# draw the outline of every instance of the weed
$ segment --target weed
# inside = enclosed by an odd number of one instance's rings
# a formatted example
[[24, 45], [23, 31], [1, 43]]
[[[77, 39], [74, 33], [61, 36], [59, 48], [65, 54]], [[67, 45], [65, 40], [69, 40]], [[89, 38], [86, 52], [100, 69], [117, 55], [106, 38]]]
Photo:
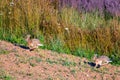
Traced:
[[2, 69], [0, 69], [0, 79], [5, 80], [14, 80], [14, 78], [7, 73], [7, 72]]
[[31, 62], [29, 62], [30, 66], [35, 67], [37, 65], [35, 63]]
[[1, 51], [0, 49], [0, 54], [7, 54], [11, 53], [7, 50], [2, 49]]
[[46, 63], [47, 62], [51, 64], [57, 64], [57, 62], [49, 59], [50, 58], [46, 59]]
[[62, 64], [65, 66], [76, 66], [76, 63], [74, 62], [66, 62]]
[[32, 76], [34, 74], [30, 73], [25, 74], [28, 76]]
[[47, 80], [53, 80], [53, 78], [49, 77], [48, 76]]
[[7, 75], [3, 76], [2, 75], [1, 79], [6, 80], [13, 80], [11, 76]]
[[[30, 63], [31, 66], [37, 66], [35, 65], [37, 64], [33, 63], [34, 61], [38, 63], [42, 61], [42, 59], [38, 57], [30, 57], [26, 60]], [[32, 61], [33, 61], [33, 62], [32, 63]]]
[[42, 61], [41, 58], [35, 57], [29, 57], [27, 60], [28, 63], [29, 61], [29, 64], [33, 67], [37, 65], [36, 62], [38, 63]]
[[19, 54], [15, 54], [16, 57], [20, 57], [20, 55]]
[[22, 63], [26, 64], [27, 62], [27, 58], [22, 56], [20, 57], [19, 58], [19, 62]]
[[116, 76], [112, 76], [112, 79], [115, 80], [116, 78]]
[[41, 62], [43, 60], [41, 58], [37, 58], [35, 59], [37, 63]]
[[76, 73], [76, 69], [75, 71], [74, 69], [70, 71], [73, 75], [74, 74]]
[[76, 63], [74, 62], [72, 62], [64, 60], [62, 63], [63, 66], [69, 66], [67, 67], [72, 66], [76, 66]]

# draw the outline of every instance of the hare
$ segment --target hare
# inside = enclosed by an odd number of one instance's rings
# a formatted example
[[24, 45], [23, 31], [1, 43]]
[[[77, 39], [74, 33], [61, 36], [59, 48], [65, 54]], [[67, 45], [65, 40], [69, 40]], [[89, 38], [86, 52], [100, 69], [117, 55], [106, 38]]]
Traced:
[[43, 43], [42, 45], [38, 39], [31, 39], [31, 35], [27, 35], [25, 40], [26, 40], [28, 48], [29, 46], [30, 51], [31, 51], [39, 47], [39, 46], [43, 46]]
[[94, 55], [93, 61], [94, 59], [95, 63], [95, 67], [96, 67], [108, 64], [110, 62], [112, 62], [109, 57], [105, 56], [101, 55], [103, 56], [97, 57], [97, 55]]

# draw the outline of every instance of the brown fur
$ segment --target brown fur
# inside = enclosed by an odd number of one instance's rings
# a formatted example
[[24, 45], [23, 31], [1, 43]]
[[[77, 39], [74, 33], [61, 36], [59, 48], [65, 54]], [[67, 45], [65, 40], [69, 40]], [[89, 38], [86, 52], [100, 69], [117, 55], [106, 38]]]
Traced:
[[30, 35], [27, 35], [26, 39], [27, 43], [28, 48], [29, 46], [30, 51], [32, 51], [37, 48], [41, 45], [42, 47], [42, 45], [38, 39], [31, 39]]
[[98, 57], [95, 55], [93, 59], [94, 59], [96, 66], [94, 67], [97, 67], [99, 65], [100, 66], [108, 64], [109, 62], [113, 62], [111, 61], [110, 61], [109, 57], [105, 56], [102, 56]]

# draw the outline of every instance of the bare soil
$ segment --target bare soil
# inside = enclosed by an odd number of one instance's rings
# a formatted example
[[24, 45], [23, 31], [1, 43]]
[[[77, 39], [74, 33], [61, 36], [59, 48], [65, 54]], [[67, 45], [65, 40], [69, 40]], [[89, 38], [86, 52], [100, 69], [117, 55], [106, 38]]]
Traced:
[[23, 48], [19, 46], [15, 46], [14, 44], [4, 41], [0, 41], [0, 80], [6, 80], [5, 78], [8, 77], [10, 78], [8, 80], [120, 80], [120, 67], [118, 66], [114, 66], [110, 64], [97, 68], [93, 67], [86, 63], [84, 62], [88, 61], [87, 59], [78, 57], [72, 55], [61, 53], [59, 53], [48, 50], [39, 49], [34, 51], [30, 51], [27, 49]]

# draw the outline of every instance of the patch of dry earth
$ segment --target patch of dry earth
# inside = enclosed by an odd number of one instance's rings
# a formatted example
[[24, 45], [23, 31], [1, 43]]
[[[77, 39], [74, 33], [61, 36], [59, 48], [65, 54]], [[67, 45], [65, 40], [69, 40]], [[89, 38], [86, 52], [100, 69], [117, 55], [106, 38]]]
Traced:
[[[11, 43], [4, 41], [0, 41], [0, 71], [4, 71], [7, 74], [13, 77], [13, 79], [18, 80], [119, 80], [120, 78], [120, 67], [114, 66], [109, 64], [109, 65], [104, 66], [100, 68], [96, 68], [92, 67], [87, 64], [84, 63], [84, 60], [86, 59], [82, 59], [78, 57], [72, 55], [68, 55], [66, 54], [53, 52], [49, 50], [44, 50], [40, 49], [37, 51], [30, 51], [26, 49], [24, 49], [18, 46], [16, 46]], [[0, 76], [5, 75], [0, 73]]]

